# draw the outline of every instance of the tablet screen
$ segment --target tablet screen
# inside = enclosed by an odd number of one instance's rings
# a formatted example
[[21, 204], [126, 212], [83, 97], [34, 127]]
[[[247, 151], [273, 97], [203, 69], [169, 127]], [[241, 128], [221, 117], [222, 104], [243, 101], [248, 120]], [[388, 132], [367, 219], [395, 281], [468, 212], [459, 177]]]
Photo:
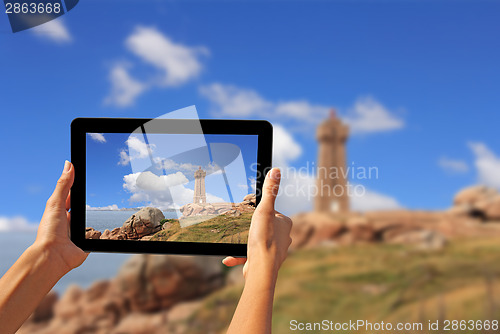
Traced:
[[139, 133], [86, 133], [86, 188], [85, 239], [116, 240], [193, 242], [243, 244], [247, 242], [248, 232], [252, 215], [255, 209], [255, 184], [257, 176], [257, 159], [258, 135], [205, 134]]

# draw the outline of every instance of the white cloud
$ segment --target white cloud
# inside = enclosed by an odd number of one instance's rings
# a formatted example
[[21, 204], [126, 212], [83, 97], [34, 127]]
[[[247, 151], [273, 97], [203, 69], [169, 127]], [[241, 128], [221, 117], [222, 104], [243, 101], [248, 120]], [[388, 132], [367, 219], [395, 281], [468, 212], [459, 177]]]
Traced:
[[468, 165], [465, 161], [461, 160], [450, 159], [446, 157], [441, 157], [438, 161], [438, 165], [444, 170], [448, 172], [455, 173], [465, 173], [469, 170], [469, 166]]
[[277, 167], [285, 167], [289, 165], [289, 163], [298, 158], [302, 153], [302, 147], [296, 142], [291, 134], [283, 127], [281, 125], [275, 124], [273, 134], [273, 165]]
[[317, 123], [327, 115], [328, 107], [318, 105], [314, 105], [304, 100], [277, 102], [273, 102], [265, 99], [255, 91], [250, 89], [241, 88], [231, 85], [226, 85], [217, 83], [211, 84], [200, 87], [200, 93], [208, 99], [213, 104], [215, 113], [222, 116], [241, 117], [257, 117], [274, 118], [285, 117], [299, 121], [313, 124]]
[[275, 105], [276, 114], [280, 117], [287, 117], [295, 119], [298, 121], [303, 122], [315, 124], [324, 119], [330, 109], [329, 107], [320, 105], [315, 105], [305, 100], [300, 100], [294, 101], [281, 102]]
[[483, 143], [479, 142], [471, 142], [467, 144], [473, 152], [475, 156], [475, 160], [474, 164], [477, 170], [478, 174], [478, 178], [479, 182], [485, 185], [493, 187], [500, 189], [500, 158]]
[[119, 154], [120, 159], [118, 163], [119, 165], [126, 166], [130, 161], [131, 160], [130, 157], [125, 149], [124, 149], [120, 151]]
[[133, 105], [138, 97], [146, 91], [155, 87], [171, 87], [181, 85], [199, 76], [203, 68], [200, 58], [200, 56], [209, 53], [208, 49], [201, 47], [191, 47], [175, 42], [169, 37], [154, 28], [149, 27], [137, 26], [134, 30], [131, 35], [126, 38], [125, 43], [126, 48], [145, 63], [153, 67], [156, 71], [145, 79], [141, 81], [132, 78], [128, 71], [128, 65], [124, 64], [118, 64], [113, 67], [109, 75], [112, 86], [110, 95], [104, 99], [104, 103], [106, 104], [124, 108]]
[[198, 76], [202, 69], [202, 65], [199, 59], [199, 55], [209, 53], [206, 48], [199, 47], [193, 48], [174, 42], [167, 36], [163, 34], [154, 28], [138, 26], [130, 36], [126, 39], [126, 45], [129, 50], [144, 61], [155, 67], [159, 70], [163, 72], [160, 84], [166, 86], [177, 86], [186, 82]]
[[118, 165], [127, 165], [131, 160], [148, 158], [151, 150], [151, 154], [155, 150], [156, 146], [155, 144], [151, 144], [148, 146], [145, 142], [138, 138], [134, 136], [130, 136], [125, 143], [128, 145], [128, 149], [122, 149], [119, 154], [120, 158]]
[[[237, 87], [233, 85], [226, 85], [218, 83], [214, 83], [200, 87], [200, 93], [212, 103], [213, 113], [219, 116], [244, 117], [261, 117], [272, 120], [289, 121], [295, 124], [294, 128], [303, 128], [316, 125], [328, 116], [328, 112], [331, 108], [327, 106], [314, 104], [306, 100], [279, 101], [273, 102], [264, 98], [254, 90]], [[361, 134], [382, 132], [395, 130], [403, 128], [405, 124], [404, 120], [396, 116], [379, 102], [370, 97], [358, 98], [345, 117], [341, 117], [350, 126], [352, 134]]]
[[256, 178], [254, 177], [249, 177], [248, 179], [250, 182], [250, 187], [251, 193], [255, 193], [256, 191]]
[[36, 231], [38, 227], [38, 224], [29, 222], [26, 218], [21, 216], [11, 217], [0, 216], [0, 233], [3, 232], [19, 231], [26, 232]]
[[364, 194], [357, 196], [350, 196], [351, 204], [351, 210], [364, 212], [367, 211], [390, 210], [398, 209], [402, 208], [399, 202], [394, 198], [387, 195], [371, 191], [365, 188]]
[[92, 207], [88, 205], [86, 205], [86, 210], [91, 211], [117, 211], [121, 209], [115, 204], [110, 205], [101, 207]]
[[127, 139], [126, 143], [129, 147], [129, 152], [133, 152], [136, 154], [131, 154], [136, 158], [144, 158], [149, 156], [150, 150], [153, 151], [157, 145], [153, 144], [152, 144], [148, 146], [145, 142], [137, 138], [137, 137], [132, 136]]
[[43, 24], [33, 28], [32, 32], [41, 37], [60, 44], [68, 43], [72, 41], [72, 37], [67, 28], [64, 24], [63, 20], [59, 18], [60, 19], [55, 19]]
[[216, 112], [224, 116], [244, 117], [259, 116], [263, 116], [271, 112], [274, 107], [273, 103], [270, 102], [261, 97], [257, 92], [249, 89], [244, 89], [230, 85], [225, 85], [218, 83], [214, 83], [212, 84], [200, 87], [200, 93], [213, 103], [217, 110]]
[[178, 172], [171, 174], [158, 176], [149, 171], [145, 172], [141, 172], [136, 181], [137, 187], [145, 190], [164, 191], [174, 186], [190, 182], [182, 172]]
[[[284, 214], [291, 215], [312, 210], [316, 195], [318, 191], [315, 176], [306, 172], [291, 168], [286, 168], [282, 170], [282, 178], [279, 193], [276, 202], [276, 209]], [[360, 188], [350, 184], [347, 190], [350, 196], [350, 202], [351, 210], [364, 212], [365, 211], [387, 210], [403, 208], [399, 202], [394, 198], [387, 195], [372, 191], [363, 186]]]
[[140, 82], [131, 77], [128, 71], [128, 65], [124, 64], [116, 64], [111, 70], [109, 77], [111, 84], [111, 93], [105, 98], [104, 103], [108, 105], [113, 105], [119, 107], [127, 107], [133, 105], [137, 97], [141, 94], [148, 88], [146, 84]]
[[103, 134], [101, 133], [88, 133], [89, 136], [95, 141], [101, 143], [106, 143], [106, 140]]
[[[162, 170], [160, 169], [171, 170], [176, 170], [181, 171], [190, 175], [194, 173], [200, 166], [190, 163], [178, 163], [171, 159], [164, 159], [157, 157], [153, 159], [157, 165], [157, 169]], [[202, 168], [208, 175], [214, 174], [218, 174], [222, 172], [222, 169], [215, 163], [212, 162], [204, 166], [201, 166]]]
[[[189, 182], [185, 176], [180, 172], [167, 175], [158, 176], [148, 171], [148, 172], [128, 174], [123, 177], [123, 188], [128, 192], [132, 194], [128, 201], [132, 203], [145, 202], [149, 205], [163, 209], [177, 208], [193, 201], [194, 190], [184, 187], [185, 183]], [[207, 193], [207, 202], [225, 202], [222, 198]]]
[[352, 133], [355, 134], [362, 134], [397, 130], [403, 128], [405, 124], [404, 120], [396, 116], [376, 100], [370, 97], [362, 97], [357, 100], [344, 119], [349, 126]]

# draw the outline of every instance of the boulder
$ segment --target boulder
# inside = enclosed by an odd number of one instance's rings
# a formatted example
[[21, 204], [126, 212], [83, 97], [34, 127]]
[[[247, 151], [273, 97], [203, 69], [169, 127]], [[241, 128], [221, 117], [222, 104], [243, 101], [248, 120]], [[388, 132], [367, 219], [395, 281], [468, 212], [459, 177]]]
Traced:
[[449, 214], [457, 216], [470, 216], [478, 218], [484, 221], [496, 220], [500, 220], [500, 195], [496, 189], [485, 187], [487, 186], [472, 186], [461, 191], [454, 197], [454, 206], [448, 210]]
[[81, 310], [82, 308], [80, 302], [83, 295], [83, 290], [79, 287], [75, 285], [69, 286], [64, 294], [54, 308], [54, 316], [62, 320], [67, 321], [73, 318], [81, 316]]
[[292, 218], [293, 224], [291, 234], [292, 243], [290, 247], [292, 249], [296, 249], [304, 247], [309, 247], [317, 245], [325, 241], [335, 239], [345, 231], [345, 226], [336, 217], [329, 213], [323, 212], [311, 212], [297, 215]]
[[119, 295], [126, 299], [131, 310], [141, 312], [150, 312], [168, 308], [179, 302], [189, 300], [200, 297], [222, 286], [223, 282], [222, 266], [218, 257], [197, 257], [166, 255], [137, 255], [132, 257], [124, 264], [115, 280], [116, 287]]
[[251, 203], [254, 207], [256, 204], [256, 195], [254, 194], [250, 194], [246, 195], [243, 199], [243, 202]]
[[95, 229], [91, 227], [87, 227], [85, 230], [85, 238], [88, 239], [99, 239], [101, 236], [101, 232], [96, 230]]
[[191, 214], [192, 216], [199, 215], [204, 211], [204, 206], [196, 204], [193, 204], [193, 209]]
[[31, 316], [30, 321], [37, 322], [43, 322], [49, 320], [53, 317], [54, 311], [54, 306], [58, 300], [58, 296], [56, 292], [51, 291], [46, 295], [37, 307]]
[[491, 201], [488, 206], [485, 210], [485, 214], [488, 220], [500, 220], [500, 195], [496, 195]]
[[140, 210], [127, 219], [123, 225], [121, 229], [122, 234], [126, 235], [126, 239], [139, 239], [147, 235], [155, 233], [161, 229], [161, 225], [160, 222], [165, 218], [163, 214], [159, 209], [151, 207], [145, 207]]
[[213, 206], [209, 206], [205, 209], [205, 213], [208, 215], [212, 215], [216, 214], [215, 208]]
[[113, 231], [105, 230], [104, 232], [101, 236], [100, 239], [119, 240], [123, 240], [127, 239], [127, 238], [126, 234], [122, 231], [122, 228], [118, 227], [112, 230]]
[[109, 229], [105, 229], [105, 230], [100, 237], [100, 239], [109, 239], [110, 235], [111, 235], [111, 231]]
[[164, 230], [168, 230], [170, 229], [175, 225], [171, 222], [166, 222], [162, 225], [162, 229]]
[[454, 199], [454, 205], [457, 206], [465, 205], [469, 206], [473, 206], [480, 201], [491, 197], [497, 194], [495, 190], [482, 185], [474, 186], [466, 188], [457, 193]]
[[376, 233], [374, 227], [366, 217], [354, 217], [349, 219], [347, 225], [346, 225], [349, 232], [346, 241], [349, 243], [365, 242], [369, 242], [376, 241]]
[[193, 206], [190, 204], [186, 204], [188, 205], [185, 205], [180, 208], [180, 212], [186, 217], [191, 215], [193, 210]]

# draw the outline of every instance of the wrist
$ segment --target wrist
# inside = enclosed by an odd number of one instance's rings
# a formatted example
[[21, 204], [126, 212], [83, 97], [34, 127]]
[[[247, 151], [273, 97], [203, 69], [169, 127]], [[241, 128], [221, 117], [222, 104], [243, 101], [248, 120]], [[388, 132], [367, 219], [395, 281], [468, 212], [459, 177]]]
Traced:
[[69, 272], [71, 269], [67, 263], [64, 260], [57, 248], [53, 243], [41, 241], [36, 240], [28, 249], [28, 251], [38, 258], [44, 266], [50, 267], [51, 270], [55, 277], [60, 278]]
[[278, 273], [274, 265], [266, 262], [260, 261], [253, 262], [249, 259], [247, 272], [245, 281], [245, 285], [254, 285], [261, 289], [266, 290], [274, 290], [277, 281]]

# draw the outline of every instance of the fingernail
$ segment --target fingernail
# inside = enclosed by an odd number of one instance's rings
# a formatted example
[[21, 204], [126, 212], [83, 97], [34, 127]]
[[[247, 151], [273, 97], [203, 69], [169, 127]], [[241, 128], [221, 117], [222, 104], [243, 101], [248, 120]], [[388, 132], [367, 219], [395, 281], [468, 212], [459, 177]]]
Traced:
[[70, 162], [66, 160], [65, 163], [63, 171], [63, 173], [65, 173], [69, 172], [71, 166]]
[[280, 168], [273, 168], [270, 173], [270, 177], [273, 179], [277, 180], [281, 178], [281, 172]]

